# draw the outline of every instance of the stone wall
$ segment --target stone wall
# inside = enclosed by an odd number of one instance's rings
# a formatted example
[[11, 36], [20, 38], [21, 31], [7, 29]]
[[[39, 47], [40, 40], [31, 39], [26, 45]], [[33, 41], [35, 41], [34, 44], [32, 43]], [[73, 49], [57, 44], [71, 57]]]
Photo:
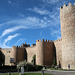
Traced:
[[61, 29], [62, 43], [62, 64], [63, 62], [62, 67], [64, 69], [68, 69], [68, 66], [69, 64], [71, 69], [75, 69], [75, 3], [73, 6], [70, 2], [68, 6], [64, 4], [63, 7], [60, 8], [60, 13], [61, 25]]
[[11, 56], [12, 58], [11, 54], [11, 50], [13, 49], [10, 48], [6, 48], [8, 49], [1, 49], [1, 51], [5, 56], [5, 61], [4, 65], [11, 65], [10, 60]]
[[59, 40], [54, 41], [54, 43], [56, 51], [56, 55], [57, 65], [60, 67], [62, 67], [62, 39], [57, 39]]
[[42, 40], [41, 42], [41, 40], [37, 40], [36, 43], [36, 50], [37, 48], [36, 53], [36, 64], [39, 65], [51, 65], [52, 63], [52, 62], [54, 55], [53, 56], [54, 47], [52, 46], [54, 46], [52, 41], [51, 43], [48, 39], [48, 41], [46, 40], [47, 41]]
[[16, 58], [16, 63], [18, 63], [25, 60], [25, 48], [19, 47], [17, 47], [17, 51]]
[[26, 48], [27, 56], [27, 62], [31, 63], [32, 58], [35, 54], [36, 56], [36, 45], [34, 46], [28, 47]]
[[51, 41], [48, 42], [46, 39], [46, 42], [42, 42], [45, 43], [43, 45], [44, 49], [43, 47], [44, 53], [44, 59], [43, 57], [44, 61], [44, 65], [50, 66], [50, 64], [51, 66], [53, 62], [52, 62], [54, 58], [54, 50], [55, 52], [54, 47], [54, 43]]

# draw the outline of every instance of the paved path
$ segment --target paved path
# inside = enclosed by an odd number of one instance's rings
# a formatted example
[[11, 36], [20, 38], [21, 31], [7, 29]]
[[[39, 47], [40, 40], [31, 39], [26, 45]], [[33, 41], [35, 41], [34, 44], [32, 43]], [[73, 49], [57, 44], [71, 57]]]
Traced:
[[56, 75], [75, 75], [75, 71], [65, 71], [53, 70], [48, 70], [44, 72], [46, 73], [50, 73]]
[[[46, 70], [45, 73], [47, 73], [57, 75], [75, 75], [75, 71], [65, 71], [53, 70]], [[32, 72], [24, 72], [27, 73], [41, 73], [41, 71], [34, 71]], [[2, 73], [0, 73], [0, 74], [4, 74]]]
[[[45, 73], [47, 73], [57, 75], [75, 75], [75, 71], [65, 71], [53, 70], [46, 70]], [[32, 73], [43, 73], [41, 71], [37, 71], [35, 72], [29, 72]]]

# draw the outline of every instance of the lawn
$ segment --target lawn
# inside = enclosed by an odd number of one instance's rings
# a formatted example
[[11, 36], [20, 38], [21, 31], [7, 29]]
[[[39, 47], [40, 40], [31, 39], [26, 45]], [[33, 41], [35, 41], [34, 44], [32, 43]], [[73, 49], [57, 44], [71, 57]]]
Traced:
[[[40, 73], [25, 73], [25, 75], [43, 75]], [[54, 74], [49, 74], [45, 73], [44, 75], [52, 75]], [[0, 74], [1, 75], [9, 75], [7, 74]], [[20, 75], [18, 74], [10, 74], [13, 75]]]

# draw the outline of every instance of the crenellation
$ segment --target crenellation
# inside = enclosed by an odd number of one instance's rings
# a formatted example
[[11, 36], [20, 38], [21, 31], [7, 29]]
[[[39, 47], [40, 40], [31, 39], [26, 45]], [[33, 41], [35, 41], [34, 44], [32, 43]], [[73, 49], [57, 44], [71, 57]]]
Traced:
[[70, 1], [68, 4], [68, 6], [71, 6], [72, 5]]
[[[71, 8], [75, 7], [75, 2], [72, 6], [72, 3], [69, 2], [68, 5], [64, 4], [62, 8], [62, 5], [60, 8], [60, 12], [62, 10], [66, 10], [67, 11], [68, 10], [69, 12], [70, 8]], [[60, 15], [60, 17], [61, 17], [61, 16]]]
[[75, 6], [75, 3], [74, 4]]
[[40, 40], [36, 40], [36, 42], [42, 42], [41, 39]]
[[60, 39], [53, 41], [55, 42], [59, 42], [63, 39], [60, 38]]
[[44, 39], [41, 41], [44, 42]]
[[63, 8], [67, 7], [66, 3], [65, 5], [64, 3]]
[[47, 43], [47, 38], [46, 41]]
[[49, 44], [49, 39], [48, 42]]
[[64, 8], [62, 7], [60, 7], [60, 10]]

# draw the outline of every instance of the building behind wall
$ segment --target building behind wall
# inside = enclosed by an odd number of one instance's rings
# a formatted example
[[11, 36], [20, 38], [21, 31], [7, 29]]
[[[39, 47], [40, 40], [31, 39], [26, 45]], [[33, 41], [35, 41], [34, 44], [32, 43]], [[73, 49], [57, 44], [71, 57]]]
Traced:
[[70, 2], [68, 6], [64, 4], [63, 7], [60, 7], [60, 13], [61, 29], [61, 38], [57, 40], [53, 41], [47, 40], [42, 39], [44, 40], [36, 40], [36, 44], [32, 44], [31, 48], [30, 45], [25, 43], [26, 44], [22, 44], [21, 47], [15, 46], [11, 47], [13, 48], [5, 49], [1, 49], [0, 51], [1, 51], [0, 55], [2, 56], [2, 55], [4, 56], [3, 60], [5, 61], [3, 62], [2, 63], [6, 65], [11, 65], [10, 61], [10, 58], [14, 58], [14, 63], [12, 65], [15, 65], [21, 61], [26, 60], [31, 63], [32, 58], [35, 54], [36, 56], [36, 64], [39, 65], [48, 65], [46, 66], [52, 65], [52, 62], [54, 58], [56, 58], [57, 64], [60, 67], [64, 69], [68, 69], [68, 66], [69, 64], [71, 69], [75, 69], [75, 3], [73, 6]]

